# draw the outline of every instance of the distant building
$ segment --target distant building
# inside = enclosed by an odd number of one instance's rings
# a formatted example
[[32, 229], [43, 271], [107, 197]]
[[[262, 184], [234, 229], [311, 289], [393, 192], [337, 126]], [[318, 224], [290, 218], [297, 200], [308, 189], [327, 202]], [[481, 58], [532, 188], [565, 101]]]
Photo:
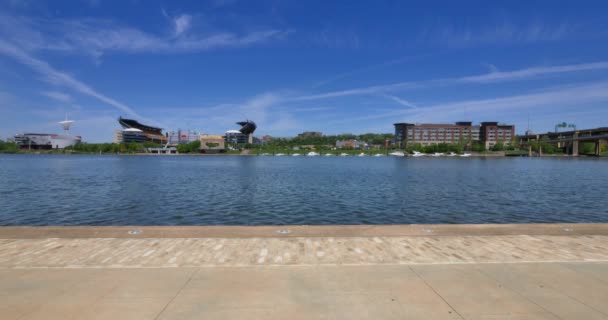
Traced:
[[480, 132], [480, 140], [485, 144], [486, 148], [489, 148], [500, 142], [504, 144], [509, 144], [514, 136], [515, 138], [515, 129], [514, 125], [510, 125], [500, 124], [497, 122], [482, 122]]
[[220, 135], [200, 135], [200, 140], [201, 144], [200, 146], [200, 150], [205, 153], [214, 153], [221, 152], [225, 151], [225, 137]]
[[64, 134], [29, 133], [17, 134], [12, 139], [20, 148], [25, 149], [62, 149], [73, 145], [82, 141], [80, 136], [74, 136], [69, 133], [70, 128], [74, 121], [68, 120], [66, 116], [66, 120], [58, 123], [64, 128]]
[[18, 134], [13, 137], [13, 141], [22, 149], [62, 149], [75, 144], [81, 142], [81, 137], [77, 136], [53, 134], [35, 133], [25, 133], [21, 134]]
[[242, 127], [238, 130], [230, 130], [225, 133], [225, 137], [226, 143], [235, 144], [253, 144], [253, 132], [257, 129], [257, 125], [252, 120], [241, 121], [236, 123]]
[[115, 130], [114, 135], [114, 143], [131, 143], [133, 142], [138, 143], [142, 143], [148, 141], [148, 137], [144, 133], [142, 130], [134, 128], [129, 128], [121, 130]]
[[253, 135], [251, 134], [245, 134], [241, 132], [238, 130], [228, 130], [225, 134], [225, 140], [227, 143], [234, 144], [252, 144], [253, 142]]
[[309, 131], [308, 131], [298, 134], [298, 137], [302, 138], [317, 137], [323, 137], [323, 133], [321, 132]]
[[394, 141], [403, 147], [414, 144], [430, 145], [443, 143], [448, 144], [456, 144], [461, 143], [466, 144], [477, 141], [485, 144], [488, 149], [499, 141], [508, 144], [514, 135], [514, 125], [503, 125], [496, 122], [482, 122], [481, 125], [473, 125], [472, 122], [457, 122], [454, 124], [426, 124], [394, 123], [395, 130]]
[[[146, 125], [141, 123], [136, 120], [131, 119], [127, 119], [120, 117], [118, 120], [119, 124], [125, 129], [136, 129], [140, 130], [142, 134], [146, 137], [146, 141], [149, 141], [163, 144], [167, 142], [167, 138], [162, 132], [162, 128], [154, 127], [155, 126]], [[123, 131], [123, 137], [124, 135], [124, 129]], [[115, 135], [115, 141], [116, 139], [116, 133]]]
[[183, 130], [179, 129], [181, 130], [168, 132], [166, 135], [168, 144], [171, 146], [175, 146], [181, 144], [189, 143], [194, 141], [199, 140], [199, 133], [195, 131], [185, 130], [181, 131]]
[[358, 149], [365, 148], [368, 146], [366, 142], [355, 140], [340, 140], [336, 141], [336, 147], [339, 148], [349, 148]]

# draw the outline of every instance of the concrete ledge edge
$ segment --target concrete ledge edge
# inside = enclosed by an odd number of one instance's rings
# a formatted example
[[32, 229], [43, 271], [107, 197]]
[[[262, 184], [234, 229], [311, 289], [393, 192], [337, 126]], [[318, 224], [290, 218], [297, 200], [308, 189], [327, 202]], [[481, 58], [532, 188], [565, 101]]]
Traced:
[[12, 226], [0, 227], [0, 239], [30, 239], [53, 238], [288, 238], [311, 237], [391, 237], [442, 236], [472, 236], [539, 235], [577, 236], [600, 235], [608, 235], [608, 223], [534, 223], [532, 224], [429, 224], [391, 225], [282, 225], [272, 226], [43, 226], [39, 227], [31, 226]]

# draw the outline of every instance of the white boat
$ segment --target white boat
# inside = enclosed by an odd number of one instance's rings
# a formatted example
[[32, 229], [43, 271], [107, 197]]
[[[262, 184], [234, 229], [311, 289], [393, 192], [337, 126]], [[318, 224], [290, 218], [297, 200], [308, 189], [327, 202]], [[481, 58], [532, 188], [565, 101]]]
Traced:
[[404, 157], [406, 155], [402, 152], [396, 151], [397, 152], [393, 152], [388, 155], [400, 157]]
[[361, 153], [357, 155], [360, 157], [367, 156], [363, 153]]
[[298, 153], [294, 153], [294, 154], [291, 155], [293, 156], [298, 156], [302, 155]]
[[282, 153], [279, 153], [275, 154], [275, 156], [284, 156], [286, 155]]
[[451, 152], [447, 155], [451, 157], [458, 155], [456, 153], [452, 152]]
[[269, 153], [262, 153], [261, 156], [269, 156]]
[[413, 155], [411, 156], [416, 157], [426, 156], [424, 155], [426, 154], [417, 151], [413, 151]]
[[374, 157], [381, 157], [385, 155], [382, 154], [374, 154]]
[[431, 155], [431, 156], [435, 157], [444, 156], [444, 153], [436, 152]]
[[472, 155], [469, 153], [465, 153], [461, 155], [459, 156], [461, 157], [469, 157]]
[[323, 156], [333, 156], [333, 154], [329, 153], [327, 153]]
[[348, 154], [346, 153], [341, 153], [340, 156], [348, 156]]
[[307, 152], [306, 156], [319, 156], [319, 153], [313, 152], [312, 151], [308, 153]]

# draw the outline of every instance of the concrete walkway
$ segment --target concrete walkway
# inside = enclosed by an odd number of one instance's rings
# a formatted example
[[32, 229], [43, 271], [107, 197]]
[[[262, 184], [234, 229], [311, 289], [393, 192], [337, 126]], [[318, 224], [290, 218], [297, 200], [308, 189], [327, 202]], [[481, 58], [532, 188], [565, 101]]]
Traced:
[[[450, 230], [450, 226], [402, 226], [391, 226], [390, 236], [382, 236], [381, 232], [367, 236], [343, 229], [331, 232], [315, 230], [316, 236], [282, 236], [264, 237], [242, 234], [238, 237], [162, 237], [158, 228], [88, 228], [90, 236], [73, 237], [80, 229], [63, 228], [65, 237], [46, 238], [35, 234], [50, 232], [44, 228], [17, 228], [28, 237], [18, 238], [14, 228], [0, 228], [0, 319], [332, 319], [608, 319], [608, 239], [605, 233], [606, 225], [551, 225], [545, 232], [531, 224], [507, 228], [490, 226], [469, 232], [479, 234], [471, 237], [461, 225]], [[170, 235], [176, 231], [168, 227], [165, 233]], [[532, 230], [522, 235], [515, 230]]]

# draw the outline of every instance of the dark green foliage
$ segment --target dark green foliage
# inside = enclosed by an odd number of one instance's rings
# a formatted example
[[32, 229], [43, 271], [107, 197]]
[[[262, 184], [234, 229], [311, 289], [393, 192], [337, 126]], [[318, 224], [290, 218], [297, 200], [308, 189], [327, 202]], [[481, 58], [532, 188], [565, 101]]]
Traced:
[[161, 148], [162, 146], [161, 144], [149, 141], [147, 141], [143, 143], [143, 147], [146, 148]]
[[505, 150], [505, 146], [503, 142], [500, 141], [496, 143], [496, 144], [492, 146], [491, 151], [503, 151]]
[[579, 154], [594, 154], [595, 152], [595, 143], [593, 142], [585, 142], [579, 144]]
[[330, 145], [335, 145], [336, 141], [345, 140], [355, 140], [364, 141], [372, 145], [384, 145], [386, 140], [392, 141], [393, 135], [387, 133], [383, 134], [365, 133], [367, 134], [356, 135], [350, 134], [330, 135], [319, 137], [304, 137], [282, 138], [273, 138], [266, 144], [278, 147], [291, 147], [307, 145], [312, 145], [316, 147], [324, 147]]
[[85, 153], [113, 153], [126, 152], [127, 150], [126, 146], [122, 145], [123, 147], [121, 149], [121, 144], [109, 143], [101, 143], [97, 144], [85, 143], [78, 143], [65, 149]]
[[486, 150], [485, 144], [478, 142], [474, 142], [471, 147], [471, 151], [478, 152], [485, 152]]
[[0, 141], [0, 152], [5, 153], [15, 153], [19, 151], [19, 147], [14, 143], [10, 142], [5, 142], [1, 140]]
[[198, 153], [200, 149], [200, 142], [199, 140], [184, 144], [177, 145], [177, 151], [180, 153]]

